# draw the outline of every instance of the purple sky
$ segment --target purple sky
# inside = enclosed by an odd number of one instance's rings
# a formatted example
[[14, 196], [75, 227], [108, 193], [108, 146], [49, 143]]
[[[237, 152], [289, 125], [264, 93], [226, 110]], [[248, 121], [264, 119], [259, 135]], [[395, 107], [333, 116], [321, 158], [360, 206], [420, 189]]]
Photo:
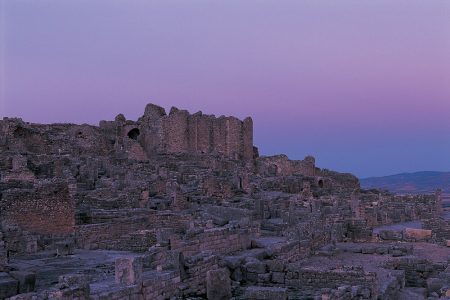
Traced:
[[424, 170], [450, 171], [450, 1], [436, 0], [320, 1], [244, 1], [240, 0], [208, 1], [163, 1], [27, 0], [0, 0], [0, 59], [0, 116], [18, 116], [27, 121], [47, 123], [52, 122], [97, 123], [102, 119], [113, 119], [119, 112], [134, 120], [142, 114], [146, 103], [153, 102], [169, 109], [172, 105], [195, 112], [201, 109], [204, 113], [233, 115], [243, 118], [249, 115], [254, 119], [255, 143], [263, 154], [285, 153], [292, 158], [300, 159], [309, 154], [315, 155], [318, 166], [353, 173], [361, 177]]

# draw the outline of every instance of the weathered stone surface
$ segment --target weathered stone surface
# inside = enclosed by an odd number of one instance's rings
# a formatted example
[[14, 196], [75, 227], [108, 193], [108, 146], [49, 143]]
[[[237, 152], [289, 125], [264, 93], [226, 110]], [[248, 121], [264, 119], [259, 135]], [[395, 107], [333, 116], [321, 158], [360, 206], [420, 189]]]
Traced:
[[206, 282], [207, 298], [211, 300], [225, 300], [231, 298], [231, 286], [230, 275], [228, 269], [220, 269], [207, 271], [206, 276]]
[[115, 262], [115, 279], [116, 283], [125, 284], [127, 285], [136, 284], [142, 281], [142, 259], [139, 257], [126, 257], [124, 258], [118, 258]]
[[402, 232], [398, 231], [390, 230], [381, 230], [379, 234], [381, 239], [386, 240], [397, 240], [399, 241], [403, 239], [403, 237]]
[[407, 228], [406, 228], [404, 232], [404, 236], [406, 239], [410, 239], [418, 241], [423, 241], [431, 238], [432, 236], [432, 230], [419, 229]]

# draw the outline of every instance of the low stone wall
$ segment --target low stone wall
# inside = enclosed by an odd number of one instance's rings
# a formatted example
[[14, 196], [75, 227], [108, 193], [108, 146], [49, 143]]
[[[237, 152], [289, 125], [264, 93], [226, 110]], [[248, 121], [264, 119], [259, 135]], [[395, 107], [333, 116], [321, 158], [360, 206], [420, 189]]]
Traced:
[[400, 258], [394, 259], [386, 263], [385, 267], [389, 269], [400, 270], [405, 270], [405, 283], [407, 287], [426, 287], [427, 279], [433, 277], [438, 273], [442, 271], [446, 268], [446, 264], [442, 263], [433, 263], [426, 259], [419, 258], [415, 257], [404, 257]]
[[424, 229], [406, 228], [402, 230], [380, 230], [376, 236], [380, 239], [386, 241], [395, 241], [416, 242], [421, 242], [425, 241], [428, 242], [432, 240], [432, 230]]
[[278, 249], [271, 249], [275, 253], [273, 253], [277, 258], [282, 260], [286, 262], [293, 262], [307, 257], [311, 255], [311, 250], [310, 246], [309, 241], [293, 241], [288, 243], [284, 244]]
[[407, 196], [387, 194], [382, 195], [378, 193], [365, 192], [367, 193], [361, 193], [359, 197], [361, 217], [365, 218], [368, 222], [368, 225], [373, 227], [417, 220], [419, 220], [439, 218], [442, 211], [442, 201], [439, 193], [427, 195], [405, 195]]
[[423, 220], [423, 228], [432, 230], [433, 234], [436, 238], [438, 241], [443, 242], [447, 240], [450, 240], [450, 220], [445, 220], [441, 218], [436, 218], [432, 219], [429, 219]]
[[128, 251], [141, 252], [147, 251], [150, 247], [156, 244], [156, 234], [154, 230], [139, 230], [141, 231], [134, 232], [124, 235], [117, 239], [111, 240], [102, 241], [97, 243], [98, 249]]
[[158, 212], [158, 213], [150, 215], [149, 220], [149, 228], [169, 228], [174, 229], [175, 232], [182, 232], [186, 230], [189, 226], [189, 224], [193, 217], [191, 215], [179, 214], [171, 212]]
[[193, 257], [186, 260], [184, 269], [185, 275], [185, 279], [183, 279], [181, 288], [182, 290], [182, 294], [186, 296], [191, 295], [206, 295], [206, 277], [208, 271], [215, 270], [219, 268], [218, 263], [218, 257], [214, 255], [201, 255]]
[[211, 251], [217, 254], [225, 254], [249, 248], [251, 243], [250, 237], [250, 233], [248, 229], [238, 229], [227, 227], [223, 228], [216, 228], [204, 230], [187, 240], [182, 239], [178, 236], [174, 235], [170, 237], [170, 248], [181, 252], [186, 256], [195, 255], [202, 251]]
[[[142, 293], [145, 299], [167, 299], [171, 297], [175, 296], [179, 294], [179, 285], [181, 281], [180, 276], [178, 272], [167, 272], [148, 279], [144, 279], [142, 285]], [[130, 295], [130, 299], [134, 299], [131, 297]], [[138, 299], [140, 298], [133, 298]]]
[[2, 196], [0, 199], [0, 217], [4, 223], [20, 226], [24, 230], [34, 233], [41, 234], [56, 234], [71, 233], [74, 231], [75, 219], [75, 206], [74, 201], [70, 195], [67, 183], [59, 181], [50, 181], [40, 183], [29, 189], [18, 189], [12, 188], [2, 192]]
[[377, 299], [378, 294], [377, 277], [375, 273], [365, 272], [361, 269], [345, 269], [323, 270], [314, 268], [300, 267], [296, 264], [289, 264], [286, 269], [285, 278], [285, 286], [297, 289], [302, 289], [319, 290], [325, 288], [336, 288], [343, 285], [360, 286], [367, 290], [363, 292], [363, 294], [365, 299]]
[[106, 223], [82, 225], [76, 226], [76, 230], [75, 234], [77, 247], [85, 249], [99, 249], [99, 247], [103, 241], [109, 241], [115, 239], [119, 239], [121, 236], [142, 230], [147, 229], [147, 218], [134, 218], [136, 219], [131, 219], [116, 221], [113, 223]]

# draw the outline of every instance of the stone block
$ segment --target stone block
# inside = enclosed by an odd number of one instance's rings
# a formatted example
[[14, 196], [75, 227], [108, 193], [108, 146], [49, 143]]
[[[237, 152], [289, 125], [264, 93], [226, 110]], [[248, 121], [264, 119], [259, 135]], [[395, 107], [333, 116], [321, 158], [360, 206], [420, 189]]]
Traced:
[[116, 259], [115, 264], [115, 279], [116, 283], [129, 285], [136, 284], [142, 281], [142, 271], [143, 265], [141, 257], [124, 257]]
[[399, 241], [403, 239], [403, 236], [401, 231], [387, 230], [381, 230], [379, 233], [379, 237], [383, 240], [395, 240]]
[[404, 235], [405, 239], [411, 240], [422, 241], [429, 239], [432, 237], [432, 230], [419, 229], [409, 228], [405, 228], [404, 231]]
[[362, 250], [362, 254], [374, 254], [375, 252], [375, 248], [371, 247], [363, 247]]
[[377, 247], [375, 251], [378, 254], [383, 255], [388, 253], [389, 249], [386, 247]]
[[437, 292], [439, 293], [441, 289], [445, 286], [446, 282], [445, 280], [438, 278], [428, 278], [426, 282], [427, 283], [427, 287], [428, 293]]
[[19, 283], [19, 293], [29, 293], [34, 291], [36, 279], [36, 274], [31, 272], [21, 271], [12, 271], [11, 273], [10, 271], [10, 276], [17, 280]]
[[231, 298], [231, 283], [229, 271], [224, 268], [215, 270], [211, 270], [206, 273], [206, 281], [207, 299], [212, 300], [227, 300]]
[[229, 269], [233, 270], [241, 266], [242, 262], [243, 262], [243, 258], [238, 256], [227, 256], [223, 258], [225, 259], [224, 260], [226, 265]]

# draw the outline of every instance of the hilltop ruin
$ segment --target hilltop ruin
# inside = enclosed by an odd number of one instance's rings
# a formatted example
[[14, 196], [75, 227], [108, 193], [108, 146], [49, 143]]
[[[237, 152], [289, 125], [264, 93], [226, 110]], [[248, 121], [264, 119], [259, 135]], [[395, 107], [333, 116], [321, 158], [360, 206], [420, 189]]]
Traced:
[[159, 106], [148, 104], [142, 117], [136, 121], [128, 120], [120, 113], [113, 121], [100, 121], [99, 126], [68, 124], [32, 124], [17, 118], [4, 118], [0, 124], [0, 298], [23, 299], [418, 299], [450, 297], [450, 220], [443, 210], [439, 191], [431, 195], [402, 196], [376, 190], [362, 190], [355, 176], [317, 168], [314, 157], [308, 156], [303, 160], [290, 160], [284, 155], [261, 157], [253, 143], [253, 123], [251, 118], [219, 117], [172, 108], [168, 114]]

